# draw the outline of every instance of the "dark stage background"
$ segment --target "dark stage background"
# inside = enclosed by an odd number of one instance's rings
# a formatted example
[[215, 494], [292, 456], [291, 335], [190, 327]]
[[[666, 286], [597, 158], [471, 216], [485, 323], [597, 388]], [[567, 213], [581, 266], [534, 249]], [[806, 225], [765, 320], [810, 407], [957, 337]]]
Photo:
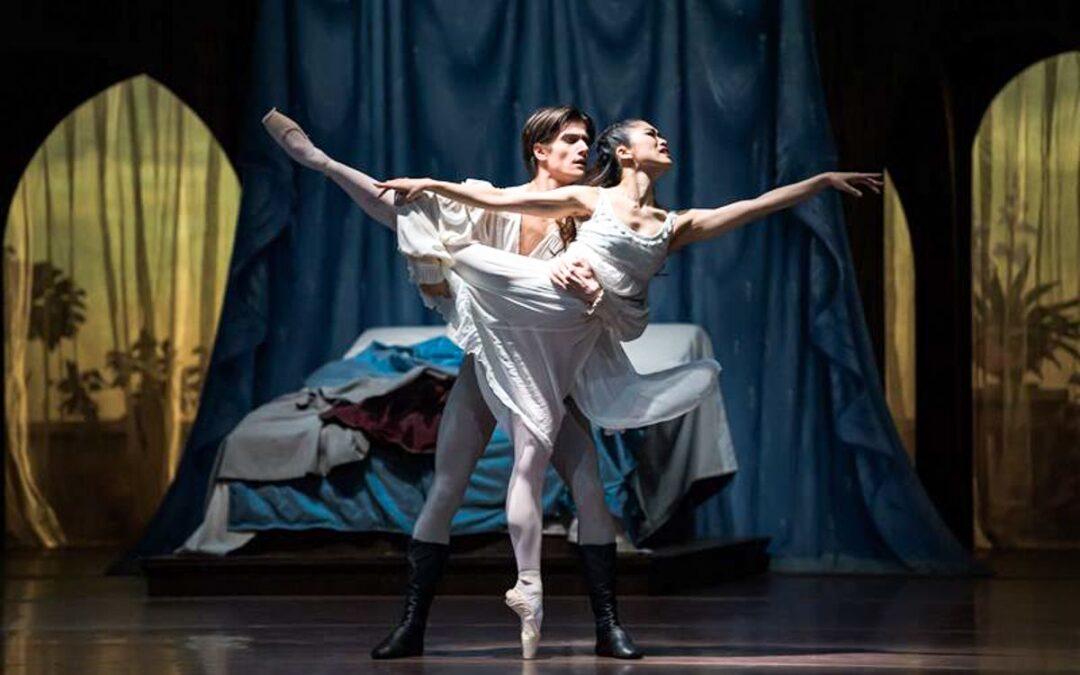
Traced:
[[[917, 279], [917, 377], [921, 391], [935, 392], [918, 400], [918, 472], [930, 496], [957, 538], [971, 543], [970, 145], [983, 110], [1004, 83], [1031, 62], [1077, 46], [1080, 9], [1074, 2], [913, 2], [810, 2], [823, 87], [841, 167], [890, 169], [903, 200], [912, 229]], [[79, 7], [9, 7], [2, 10], [7, 133], [0, 159], [0, 197], [9, 202], [24, 166], [49, 131], [76, 105], [117, 81], [145, 71], [171, 89], [209, 124], [245, 181], [293, 181], [292, 175], [260, 176], [250, 160], [266, 150], [241, 143], [258, 109], [288, 99], [287, 110], [306, 93], [281, 88], [302, 81], [306, 87], [342, 85], [321, 80], [341, 63], [329, 44], [323, 64], [305, 64], [293, 51], [319, 36], [285, 31], [278, 37], [281, 63], [251, 62], [257, 10], [277, 11], [277, 3], [232, 2], [225, 5], [121, 2]], [[492, 111], [502, 137], [512, 138], [528, 108], [561, 97], [579, 102], [605, 122], [620, 114], [650, 115], [666, 131], [694, 127], [679, 117], [678, 100], [660, 101], [655, 109], [599, 95], [603, 84], [589, 79], [614, 67], [600, 59], [536, 85], [537, 97], [516, 110]], [[881, 202], [845, 202], [854, 270], [877, 363], [883, 362]], [[226, 419], [280, 389], [341, 347], [367, 320], [355, 314], [338, 335], [324, 336], [317, 349], [260, 382], [248, 381], [247, 400], [216, 411]], [[739, 197], [768, 186], [751, 181], [722, 183], [726, 191], [705, 192], [705, 175], [690, 182], [677, 176], [663, 196], [670, 204], [682, 206]], [[733, 46], [697, 22], [685, 21], [682, 5], [677, 5], [665, 30], [686, 43], [715, 47], [717, 59]], [[765, 27], [766, 51], [774, 55], [778, 16], [792, 16], [799, 3], [745, 3], [741, 20]], [[516, 152], [487, 152], [461, 159], [474, 173], [508, 180], [518, 175]], [[411, 163], [368, 164], [369, 168], [457, 177], [453, 166], [419, 164], [419, 150]], [[421, 130], [388, 128], [383, 159], [398, 157]], [[251, 366], [274, 355], [258, 349], [238, 364], [223, 366], [217, 377], [252, 377]], [[665, 304], [658, 317], [710, 321], [684, 300]], [[348, 161], [350, 139], [335, 139], [314, 120], [313, 135]], [[394, 23], [394, 3], [374, 3], [362, 16]], [[669, 270], [674, 280], [692, 280], [694, 265], [675, 260]], [[624, 20], [593, 18], [598, 24], [628, 31], [635, 13], [622, 9]], [[404, 307], [397, 319], [417, 322], [421, 313]], [[425, 99], [439, 95], [430, 83], [414, 95]], [[387, 40], [377, 25], [352, 27]], [[346, 205], [330, 196], [326, 204], [344, 214]], [[754, 179], [778, 177], [775, 164]], [[614, 61], [627, 56], [613, 51], [598, 53]], [[300, 189], [314, 189], [309, 176], [300, 178]], [[722, 347], [718, 354], [729, 371], [733, 368]], [[398, 283], [397, 272], [386, 268], [387, 281]], [[261, 94], [249, 99], [253, 76]], [[472, 146], [483, 149], [486, 139], [478, 134]], [[729, 25], [728, 38], [739, 36], [738, 27]], [[306, 78], [291, 69], [312, 67]], [[694, 135], [680, 139], [688, 152]], [[777, 172], [785, 181], [802, 178]], [[339, 36], [331, 23], [321, 28]], [[464, 115], [459, 106], [445, 114]], [[197, 488], [184, 501], [197, 500]], [[470, 14], [474, 26], [484, 22]]]

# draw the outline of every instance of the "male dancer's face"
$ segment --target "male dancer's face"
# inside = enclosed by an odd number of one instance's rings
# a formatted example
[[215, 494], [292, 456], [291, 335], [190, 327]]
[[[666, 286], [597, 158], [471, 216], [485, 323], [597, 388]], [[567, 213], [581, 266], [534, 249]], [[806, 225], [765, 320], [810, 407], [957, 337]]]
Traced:
[[570, 120], [550, 143], [537, 143], [534, 147], [537, 165], [544, 168], [553, 179], [561, 185], [568, 185], [578, 182], [584, 175], [586, 168], [590, 142], [584, 122]]

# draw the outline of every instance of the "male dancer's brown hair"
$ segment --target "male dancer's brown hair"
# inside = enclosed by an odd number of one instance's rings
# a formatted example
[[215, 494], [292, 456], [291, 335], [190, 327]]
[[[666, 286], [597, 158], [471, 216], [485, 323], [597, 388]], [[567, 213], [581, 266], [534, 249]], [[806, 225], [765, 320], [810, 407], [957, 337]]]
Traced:
[[568, 123], [575, 122], [580, 122], [584, 124], [590, 145], [595, 135], [595, 128], [592, 119], [584, 112], [574, 106], [550, 106], [537, 109], [531, 114], [525, 123], [522, 132], [522, 149], [524, 161], [532, 176], [536, 175], [538, 169], [533, 148], [536, 143], [551, 143]]

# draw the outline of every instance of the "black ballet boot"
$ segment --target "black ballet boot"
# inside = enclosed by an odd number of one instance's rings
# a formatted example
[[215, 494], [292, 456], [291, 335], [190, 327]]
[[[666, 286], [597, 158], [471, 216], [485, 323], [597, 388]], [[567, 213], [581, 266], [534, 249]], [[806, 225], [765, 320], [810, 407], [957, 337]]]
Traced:
[[436, 586], [442, 575], [449, 553], [449, 545], [410, 539], [406, 555], [408, 570], [408, 580], [405, 595], [405, 609], [400, 621], [387, 637], [371, 651], [372, 659], [389, 659], [423, 655], [424, 635], [429, 609], [433, 600]]
[[595, 617], [596, 635], [595, 653], [600, 656], [605, 656], [620, 659], [640, 659], [644, 655], [634, 644], [628, 633], [620, 624], [617, 612], [615, 587], [616, 555], [616, 544], [602, 545], [579, 545], [578, 549], [581, 557], [591, 605]]

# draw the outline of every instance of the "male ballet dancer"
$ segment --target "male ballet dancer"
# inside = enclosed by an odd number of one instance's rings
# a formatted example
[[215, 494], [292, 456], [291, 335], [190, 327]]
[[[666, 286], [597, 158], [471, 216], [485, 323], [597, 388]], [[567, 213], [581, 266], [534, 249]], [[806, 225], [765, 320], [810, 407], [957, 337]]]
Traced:
[[[428, 612], [448, 557], [451, 520], [467, 489], [468, 481], [493, 432], [496, 422], [480, 391], [471, 354], [465, 357], [444, 409], [436, 444], [434, 480], [407, 547], [408, 579], [403, 617], [371, 654], [376, 660], [421, 655]], [[579, 550], [596, 626], [596, 654], [624, 659], [640, 658], [641, 654], [619, 622], [615, 594], [615, 526], [604, 502], [595, 447], [586, 421], [571, 405], [550, 461], [569, 488], [578, 510]], [[595, 132], [590, 118], [574, 107], [549, 107], [534, 111], [522, 131], [523, 157], [533, 179], [516, 189], [542, 191], [578, 182], [585, 172], [588, 149]], [[295, 160], [330, 177], [373, 219], [395, 230], [397, 213], [392, 197], [375, 187], [373, 178], [333, 160], [313, 146], [297, 125], [272, 110], [264, 120], [268, 130]], [[548, 260], [562, 251], [565, 236], [556, 222], [536, 217], [485, 213], [473, 223], [472, 235], [477, 243]], [[553, 282], [589, 303], [600, 290], [587, 264], [582, 263], [553, 270]], [[409, 260], [410, 274], [427, 296], [446, 296], [450, 292], [437, 262], [426, 263]], [[539, 570], [520, 570], [517, 585], [506, 594], [509, 605], [514, 594], [534, 596], [542, 594]], [[527, 659], [535, 654], [542, 616], [522, 617], [522, 643]], [[461, 205], [426, 194], [432, 208], [460, 211]], [[531, 515], [507, 512], [508, 526], [514, 528]]]

